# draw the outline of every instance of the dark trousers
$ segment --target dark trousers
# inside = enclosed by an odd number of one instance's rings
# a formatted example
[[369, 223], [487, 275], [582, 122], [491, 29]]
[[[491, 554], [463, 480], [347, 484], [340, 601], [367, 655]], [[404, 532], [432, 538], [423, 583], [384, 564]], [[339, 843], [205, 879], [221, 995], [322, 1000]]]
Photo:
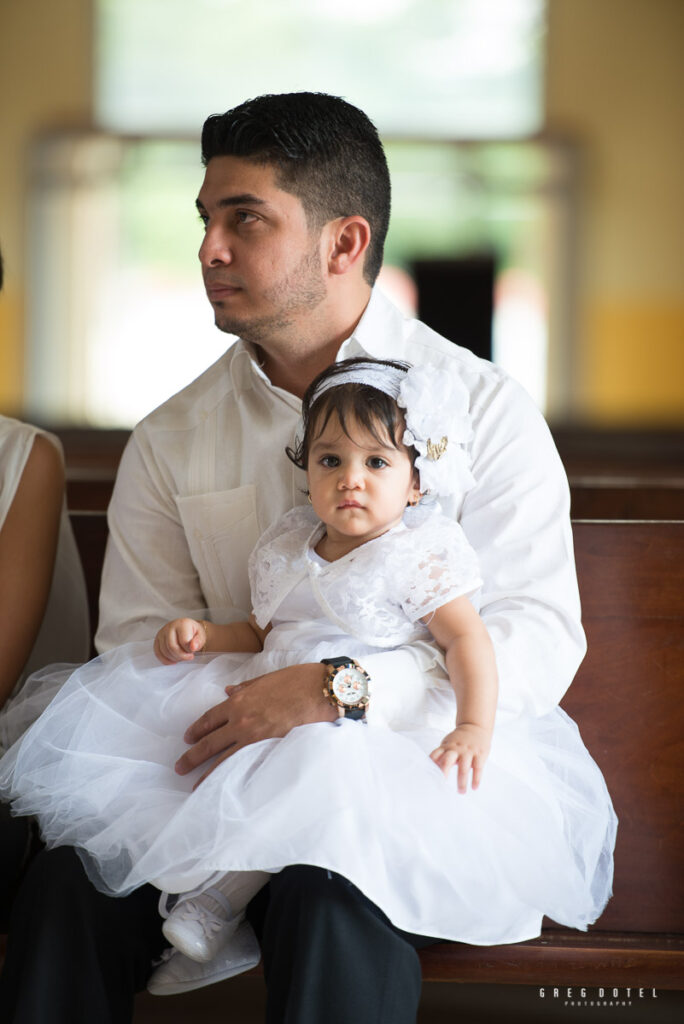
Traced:
[[[153, 961], [165, 946], [157, 913], [158, 891], [147, 885], [126, 898], [112, 899], [97, 892], [88, 881], [74, 850], [63, 848], [39, 854], [30, 867], [14, 903], [6, 960], [0, 983], [0, 1021], [11, 1024], [131, 1024], [134, 993], [144, 988]], [[339, 876], [317, 868], [295, 866], [282, 871], [250, 904], [249, 916], [261, 940], [267, 986], [267, 1024], [414, 1024], [420, 995], [421, 979], [416, 948], [435, 940], [399, 933], [359, 891]], [[226, 1022], [231, 1019], [230, 1006], [226, 1006]]]
[[10, 813], [9, 805], [0, 803], [0, 931], [4, 932], [7, 927], [10, 908], [19, 880], [30, 855], [32, 834], [28, 819], [13, 817]]

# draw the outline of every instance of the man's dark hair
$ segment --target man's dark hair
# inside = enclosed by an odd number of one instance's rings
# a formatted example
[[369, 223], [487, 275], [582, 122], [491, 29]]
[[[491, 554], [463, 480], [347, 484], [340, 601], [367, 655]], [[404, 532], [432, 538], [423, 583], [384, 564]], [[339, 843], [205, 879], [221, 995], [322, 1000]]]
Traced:
[[299, 92], [264, 95], [247, 101], [224, 113], [210, 116], [204, 123], [201, 142], [203, 166], [216, 156], [235, 156], [275, 167], [277, 187], [296, 196], [302, 202], [310, 228], [317, 231], [334, 218], [361, 215], [370, 224], [371, 240], [365, 257], [364, 278], [373, 285], [382, 265], [384, 244], [389, 222], [391, 193], [387, 162], [376, 128], [363, 112], [341, 98], [321, 93]]

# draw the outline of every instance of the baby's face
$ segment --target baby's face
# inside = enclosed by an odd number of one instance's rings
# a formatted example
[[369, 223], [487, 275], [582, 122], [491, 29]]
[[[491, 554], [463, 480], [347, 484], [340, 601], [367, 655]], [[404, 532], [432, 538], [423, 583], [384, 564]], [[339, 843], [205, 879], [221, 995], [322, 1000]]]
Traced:
[[380, 441], [355, 422], [347, 422], [350, 437], [343, 431], [337, 416], [333, 413], [319, 436], [313, 440], [308, 455], [308, 483], [311, 500], [315, 512], [326, 525], [329, 539], [339, 541], [353, 541], [350, 550], [386, 532], [401, 521], [406, 505], [420, 498], [416, 478], [409, 453], [405, 446], [395, 447], [387, 437], [386, 443]]

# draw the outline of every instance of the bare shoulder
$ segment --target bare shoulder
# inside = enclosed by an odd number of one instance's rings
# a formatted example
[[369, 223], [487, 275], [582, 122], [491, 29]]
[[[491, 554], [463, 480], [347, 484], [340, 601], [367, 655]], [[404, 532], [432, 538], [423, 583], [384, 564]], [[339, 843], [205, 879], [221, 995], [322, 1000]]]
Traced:
[[57, 495], [61, 498], [65, 478], [63, 462], [61, 452], [46, 436], [38, 434], [35, 438], [22, 475], [18, 490], [22, 490], [32, 495], [40, 493], [47, 499], [52, 495]]

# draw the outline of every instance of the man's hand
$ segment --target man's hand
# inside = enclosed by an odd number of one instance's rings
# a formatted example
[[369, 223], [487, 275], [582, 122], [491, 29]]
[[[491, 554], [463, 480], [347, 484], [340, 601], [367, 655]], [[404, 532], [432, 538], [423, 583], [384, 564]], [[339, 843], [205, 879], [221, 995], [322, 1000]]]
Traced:
[[224, 760], [243, 747], [264, 739], [284, 736], [297, 725], [323, 721], [335, 721], [339, 715], [323, 695], [323, 686], [328, 669], [320, 663], [308, 663], [271, 672], [240, 684], [226, 687], [228, 698], [209, 710], [188, 728], [183, 739], [192, 745], [176, 763], [175, 769], [181, 776], [216, 757], [214, 762], [198, 781], [197, 786]]

